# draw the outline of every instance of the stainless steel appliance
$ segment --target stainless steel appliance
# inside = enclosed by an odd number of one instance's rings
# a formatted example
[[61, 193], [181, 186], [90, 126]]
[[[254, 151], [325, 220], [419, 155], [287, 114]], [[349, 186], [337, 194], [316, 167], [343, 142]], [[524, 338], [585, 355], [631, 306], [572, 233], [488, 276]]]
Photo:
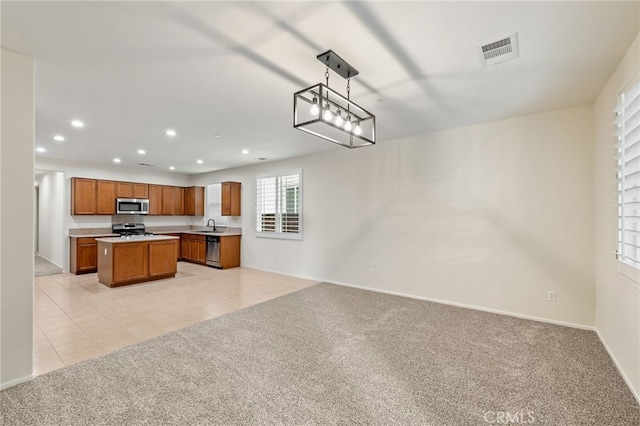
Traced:
[[144, 223], [120, 223], [118, 224], [112, 224], [112, 232], [121, 236], [121, 237], [125, 237], [139, 235], [154, 235], [151, 233], [147, 232]]
[[219, 262], [220, 248], [220, 236], [212, 236], [208, 235], [206, 238], [206, 265], [213, 266], [219, 268], [221, 267]]
[[116, 203], [116, 214], [149, 214], [149, 199], [135, 199], [117, 198]]

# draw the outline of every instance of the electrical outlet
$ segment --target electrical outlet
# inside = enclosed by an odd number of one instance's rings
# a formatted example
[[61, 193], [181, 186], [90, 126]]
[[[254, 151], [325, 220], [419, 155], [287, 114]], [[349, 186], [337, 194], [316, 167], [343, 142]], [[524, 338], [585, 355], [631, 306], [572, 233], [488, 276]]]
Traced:
[[548, 291], [547, 294], [547, 300], [553, 302], [557, 301], [556, 300], [556, 292], [554, 291]]

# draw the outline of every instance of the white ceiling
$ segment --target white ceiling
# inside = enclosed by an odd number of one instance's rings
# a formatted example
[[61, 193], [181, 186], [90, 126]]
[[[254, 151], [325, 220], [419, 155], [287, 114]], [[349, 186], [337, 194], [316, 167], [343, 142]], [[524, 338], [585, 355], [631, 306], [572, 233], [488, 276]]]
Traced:
[[[272, 160], [343, 148], [293, 129], [293, 92], [324, 80], [324, 67], [315, 56], [331, 48], [361, 72], [351, 83], [351, 99], [376, 115], [378, 143], [408, 136], [543, 111], [592, 103], [639, 31], [640, 2], [302, 2], [1, 2], [1, 46], [36, 59], [36, 145], [48, 150], [39, 156], [111, 164], [114, 157], [122, 158], [121, 167], [139, 167], [138, 162], [153, 164], [156, 171], [163, 171], [174, 165], [177, 172], [191, 174], [257, 163], [260, 156]], [[521, 58], [487, 68], [481, 68], [476, 46], [518, 32]], [[346, 81], [332, 73], [329, 85], [346, 95]], [[77, 117], [85, 122], [84, 129], [73, 129], [68, 122]], [[170, 139], [164, 134], [167, 128], [176, 129], [178, 136]], [[57, 133], [65, 137], [64, 143], [52, 140]], [[142, 147], [147, 152], [143, 157], [135, 152]]]

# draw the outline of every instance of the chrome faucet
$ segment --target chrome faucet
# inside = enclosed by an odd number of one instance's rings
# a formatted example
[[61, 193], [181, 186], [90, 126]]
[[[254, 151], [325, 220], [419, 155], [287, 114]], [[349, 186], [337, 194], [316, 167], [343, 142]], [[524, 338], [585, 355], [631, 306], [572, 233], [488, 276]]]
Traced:
[[[215, 232], [216, 230], [215, 220], [213, 219], [209, 219], [206, 226], [212, 226], [212, 231]], [[209, 224], [212, 222], [213, 222], [213, 225]]]

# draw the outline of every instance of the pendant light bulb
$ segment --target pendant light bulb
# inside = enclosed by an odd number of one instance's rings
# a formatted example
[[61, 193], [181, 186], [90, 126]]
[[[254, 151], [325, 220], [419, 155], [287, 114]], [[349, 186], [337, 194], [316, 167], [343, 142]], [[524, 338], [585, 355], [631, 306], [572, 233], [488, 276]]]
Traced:
[[357, 123], [354, 130], [354, 134], [359, 135], [362, 133], [362, 130], [359, 124], [360, 123]]
[[352, 125], [351, 121], [350, 116], [348, 116], [344, 126], [345, 131], [349, 132], [350, 131], [351, 131], [353, 126]]
[[310, 110], [310, 112], [313, 116], [317, 116], [319, 112], [318, 99], [314, 95], [313, 100], [313, 104]]
[[342, 118], [340, 109], [338, 107], [337, 111], [337, 115], [335, 120], [335, 124], [338, 126], [342, 126], [343, 122], [344, 124], [344, 119]]
[[333, 117], [333, 115], [330, 109], [330, 106], [328, 102], [325, 107], [325, 109], [323, 117], [326, 121], [331, 121]]

